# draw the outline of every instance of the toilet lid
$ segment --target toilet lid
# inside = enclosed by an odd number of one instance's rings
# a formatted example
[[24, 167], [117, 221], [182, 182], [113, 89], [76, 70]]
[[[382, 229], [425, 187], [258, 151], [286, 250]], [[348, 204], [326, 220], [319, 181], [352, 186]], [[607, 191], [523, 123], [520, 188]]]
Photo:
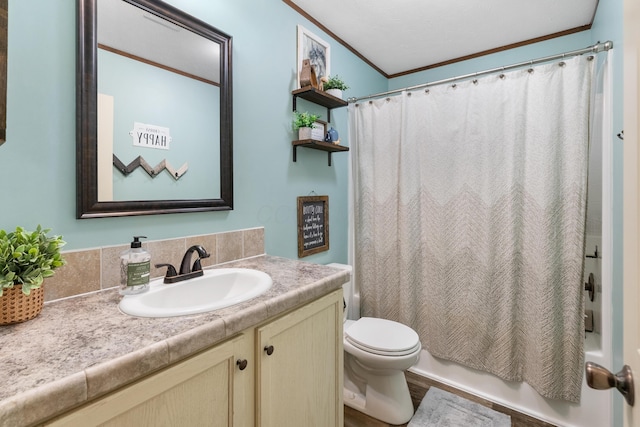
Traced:
[[400, 323], [389, 320], [376, 318], [363, 317], [348, 327], [345, 331], [345, 336], [348, 341], [355, 346], [367, 351], [378, 354], [391, 355], [401, 355], [408, 354], [416, 350], [419, 345], [419, 338], [416, 332], [409, 327]]

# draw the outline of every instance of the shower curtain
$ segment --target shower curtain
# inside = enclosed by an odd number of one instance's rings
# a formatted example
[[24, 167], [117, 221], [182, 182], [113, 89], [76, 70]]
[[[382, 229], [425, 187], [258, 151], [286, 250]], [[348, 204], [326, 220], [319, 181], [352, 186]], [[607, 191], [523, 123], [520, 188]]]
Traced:
[[582, 378], [584, 326], [582, 268], [583, 264], [589, 137], [590, 88], [594, 61], [580, 55], [567, 60], [454, 84], [442, 85], [349, 106], [354, 194], [354, 246], [355, 285], [360, 289], [361, 314], [399, 321], [417, 330], [422, 343], [432, 355], [491, 373], [510, 381], [525, 381], [544, 397], [579, 402]]

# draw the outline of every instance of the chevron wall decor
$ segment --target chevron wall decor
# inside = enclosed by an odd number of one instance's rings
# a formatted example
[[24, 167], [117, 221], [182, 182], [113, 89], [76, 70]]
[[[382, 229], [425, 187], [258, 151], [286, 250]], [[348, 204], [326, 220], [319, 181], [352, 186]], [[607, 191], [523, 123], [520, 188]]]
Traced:
[[180, 179], [188, 170], [188, 163], [186, 163], [176, 170], [172, 167], [168, 161], [163, 160], [153, 168], [149, 164], [142, 156], [139, 156], [126, 166], [114, 153], [113, 156], [113, 164], [123, 175], [127, 176], [140, 166], [148, 173], [150, 177], [154, 178], [160, 174], [164, 169], [176, 180]]

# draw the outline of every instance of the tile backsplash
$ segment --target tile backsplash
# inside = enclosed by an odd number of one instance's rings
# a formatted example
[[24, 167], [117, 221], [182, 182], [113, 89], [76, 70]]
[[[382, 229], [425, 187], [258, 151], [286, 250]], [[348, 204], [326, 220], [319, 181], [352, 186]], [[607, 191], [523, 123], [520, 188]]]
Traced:
[[[192, 245], [202, 245], [211, 256], [202, 260], [202, 266], [205, 267], [264, 254], [264, 227], [256, 228], [162, 240], [143, 242], [143, 246], [151, 255], [151, 279], [164, 276], [166, 268], [155, 268], [156, 263], [170, 263], [178, 269], [185, 251]], [[130, 242], [121, 245], [62, 252], [67, 264], [56, 270], [54, 276], [47, 279], [44, 284], [45, 302], [115, 287], [119, 285], [120, 263], [119, 257], [121, 252], [129, 248]], [[196, 259], [194, 254], [192, 262]]]

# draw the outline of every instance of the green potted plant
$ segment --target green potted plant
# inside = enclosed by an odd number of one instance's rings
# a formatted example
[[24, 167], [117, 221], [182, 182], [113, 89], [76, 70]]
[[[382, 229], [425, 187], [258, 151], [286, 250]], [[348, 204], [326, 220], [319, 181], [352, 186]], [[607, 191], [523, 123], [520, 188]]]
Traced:
[[311, 135], [314, 124], [320, 116], [306, 112], [299, 112], [295, 111], [294, 114], [293, 126], [294, 130], [298, 130], [298, 139], [300, 140], [311, 139]]
[[53, 275], [55, 269], [66, 264], [60, 253], [60, 249], [65, 243], [60, 236], [47, 236], [51, 229], [43, 229], [39, 224], [35, 231], [27, 231], [17, 226], [15, 231], [8, 233], [4, 230], [0, 230], [0, 324], [9, 324], [25, 321], [36, 317], [42, 309], [44, 298], [42, 286], [44, 279]]
[[342, 99], [342, 92], [350, 88], [338, 75], [332, 76], [334, 77], [328, 76], [327, 80], [323, 84], [323, 90], [329, 94], [338, 98]]

